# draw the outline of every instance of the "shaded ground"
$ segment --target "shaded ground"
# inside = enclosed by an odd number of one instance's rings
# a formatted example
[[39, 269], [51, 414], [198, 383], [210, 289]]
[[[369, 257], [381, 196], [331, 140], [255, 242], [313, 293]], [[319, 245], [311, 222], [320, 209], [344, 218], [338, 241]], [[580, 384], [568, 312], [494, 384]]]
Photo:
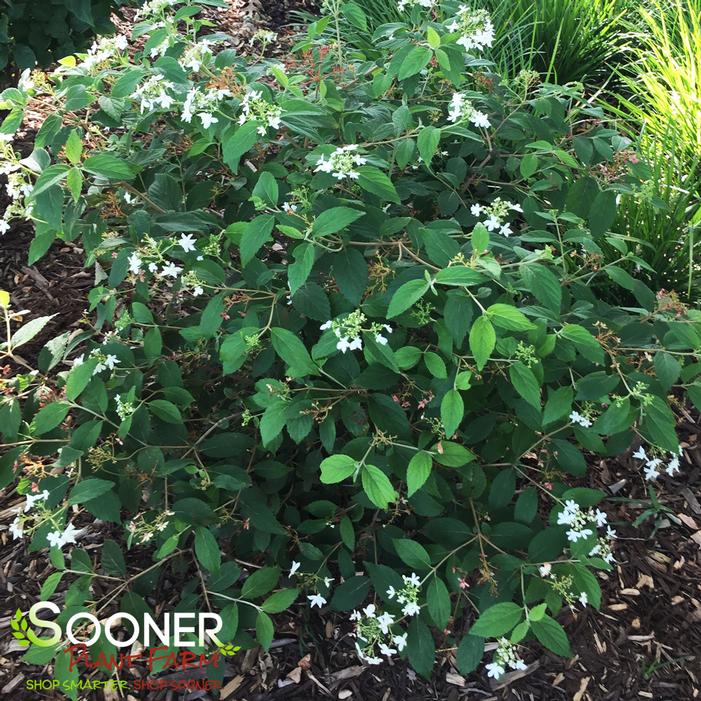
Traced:
[[[609, 701], [643, 699], [659, 701], [685, 701], [701, 697], [701, 504], [701, 452], [698, 447], [699, 421], [683, 412], [679, 430], [685, 442], [685, 458], [680, 479], [659, 484], [659, 499], [668, 509], [634, 527], [632, 523], [651, 505], [639, 469], [633, 460], [593, 464], [585, 484], [604, 489], [612, 498], [605, 506], [618, 533], [615, 570], [600, 577], [604, 595], [601, 610], [563, 611], [559, 619], [567, 629], [574, 652], [573, 660], [562, 660], [531, 645], [528, 669], [495, 686], [481, 673], [462, 678], [454, 668], [452, 651], [440, 652], [433, 683], [420, 680], [402, 662], [370, 668], [360, 666], [353, 652], [347, 617], [323, 612], [311, 616], [305, 606], [281, 625], [269, 654], [255, 648], [228, 661], [222, 698], [258, 701], [327, 699], [331, 698], [370, 701], [456, 701], [460, 699]], [[92, 272], [83, 269], [81, 251], [73, 245], [58, 242], [36, 265], [26, 266], [26, 255], [33, 231], [21, 224], [0, 239], [0, 287], [11, 291], [13, 307], [30, 310], [27, 317], [57, 313], [57, 317], [22, 353], [31, 362], [47, 339], [78, 324], [84, 310], [86, 293], [92, 286]], [[24, 701], [61, 696], [24, 691], [25, 678], [50, 677], [48, 670], [21, 663], [20, 651], [7, 635], [10, 615], [19, 607], [25, 609], [39, 598], [41, 584], [50, 570], [44, 553], [26, 554], [23, 542], [12, 542], [4, 528], [0, 533], [0, 698]], [[291, 3], [232, 1], [228, 10], [210, 10], [220, 29], [234, 34], [241, 45], [260, 25], [278, 30], [286, 21]], [[159, 602], [176, 602], [184, 579], [165, 574], [155, 588]], [[22, 500], [10, 487], [0, 494], [0, 523], [9, 523]], [[148, 550], [130, 551], [129, 574], [148, 568], [152, 561]], [[94, 554], [105, 535], [105, 525], [80, 538], [89, 553]], [[132, 692], [129, 698], [168, 701], [177, 697], [164, 692]], [[110, 593], [109, 582], [97, 580], [93, 591], [96, 598]], [[86, 694], [79, 698], [113, 701], [117, 696]], [[201, 691], [180, 698], [208, 700], [212, 697]], [[30, 134], [25, 147], [31, 149]], [[121, 538], [117, 529], [111, 537]]]

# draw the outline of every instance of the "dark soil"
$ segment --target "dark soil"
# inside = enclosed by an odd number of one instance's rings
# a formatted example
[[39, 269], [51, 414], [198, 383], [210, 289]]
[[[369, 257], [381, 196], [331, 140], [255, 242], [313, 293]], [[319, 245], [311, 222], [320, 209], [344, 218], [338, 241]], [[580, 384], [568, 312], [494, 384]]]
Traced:
[[[560, 659], [531, 645], [528, 670], [510, 675], [497, 686], [481, 672], [464, 679], [455, 670], [453, 651], [441, 651], [432, 682], [421, 680], [403, 663], [370, 668], [360, 666], [353, 650], [347, 618], [323, 612], [310, 616], [306, 606], [299, 607], [299, 616], [283, 622], [278, 615], [278, 636], [268, 654], [255, 648], [228, 660], [223, 698], [256, 701], [338, 699], [357, 701], [456, 701], [460, 699], [554, 701], [631, 701], [641, 699], [660, 701], [687, 701], [701, 696], [701, 476], [698, 420], [681, 410], [679, 432], [686, 442], [680, 478], [657, 485], [659, 501], [670, 510], [633, 526], [633, 521], [651, 505], [635, 460], [592, 463], [585, 485], [604, 489], [612, 498], [604, 505], [618, 533], [615, 570], [599, 576], [604, 591], [601, 612], [591, 608], [563, 611], [558, 620], [566, 627], [575, 654], [571, 660]], [[33, 232], [28, 224], [16, 224], [0, 241], [0, 289], [11, 291], [13, 308], [29, 310], [25, 318], [57, 314], [40, 335], [21, 350], [23, 358], [32, 364], [48, 338], [79, 326], [94, 274], [82, 267], [82, 252], [75, 245], [59, 242], [36, 264], [27, 266], [27, 253]], [[0, 534], [0, 698], [25, 701], [63, 697], [24, 690], [26, 678], [51, 677], [48, 669], [25, 664], [19, 660], [21, 651], [8, 635], [10, 617], [18, 607], [25, 609], [39, 598], [41, 584], [50, 570], [44, 553], [26, 553], [23, 541], [13, 542], [4, 528]], [[257, 27], [265, 26], [285, 34], [291, 10], [310, 9], [313, 3], [232, 0], [229, 10], [211, 10], [211, 18], [243, 43]], [[165, 570], [155, 589], [159, 604], [174, 605], [188, 576], [175, 576]], [[0, 493], [0, 523], [10, 523], [21, 500], [11, 487]], [[152, 564], [151, 554], [143, 549], [129, 552], [129, 575], [142, 571]], [[99, 533], [88, 530], [80, 542], [94, 556], [108, 526], [102, 525]], [[177, 698], [170, 692], [133, 692], [126, 698], [166, 701]], [[95, 599], [110, 594], [109, 582], [95, 580]], [[80, 698], [113, 701], [121, 697], [96, 692], [81, 694]], [[201, 691], [178, 698], [208, 700], [212, 697]], [[31, 150], [31, 133], [21, 148]], [[112, 527], [112, 537], [120, 540], [119, 530]]]

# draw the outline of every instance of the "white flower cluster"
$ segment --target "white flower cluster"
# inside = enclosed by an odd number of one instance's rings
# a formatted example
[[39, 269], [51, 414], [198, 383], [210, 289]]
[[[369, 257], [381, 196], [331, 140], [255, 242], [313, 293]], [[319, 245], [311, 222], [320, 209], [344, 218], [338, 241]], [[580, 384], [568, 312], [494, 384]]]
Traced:
[[487, 47], [491, 47], [494, 40], [494, 27], [488, 13], [482, 9], [474, 9], [466, 5], [461, 5], [458, 9], [456, 16], [447, 28], [449, 32], [461, 34], [456, 43], [464, 47], [466, 51], [473, 49], [480, 51]]
[[526, 663], [519, 657], [516, 651], [516, 646], [504, 637], [498, 639], [498, 646], [494, 654], [493, 661], [485, 666], [488, 676], [498, 680], [505, 674], [507, 668], [514, 670], [526, 670]]
[[135, 20], [147, 19], [162, 14], [165, 10], [169, 9], [179, 2], [179, 0], [151, 0], [143, 4], [136, 12], [134, 16]]
[[352, 144], [337, 148], [327, 157], [322, 154], [317, 161], [315, 172], [323, 172], [331, 174], [338, 180], [348, 178], [356, 181], [360, 175], [356, 168], [367, 163], [367, 159], [357, 153], [358, 145]]
[[62, 549], [65, 545], [76, 543], [76, 538], [77, 530], [72, 523], [68, 523], [63, 531], [57, 530], [47, 533], [47, 540], [50, 546]]
[[282, 109], [277, 105], [271, 103], [264, 99], [262, 91], [251, 90], [249, 89], [244, 96], [241, 105], [242, 110], [238, 121], [240, 125], [252, 121], [261, 123], [257, 130], [260, 135], [264, 137], [267, 128], [279, 129], [281, 125]]
[[134, 405], [133, 401], [123, 400], [120, 394], [115, 395], [116, 408], [116, 412], [121, 419], [124, 420], [130, 416], [135, 412], [136, 408]]
[[157, 106], [163, 109], [169, 109], [175, 102], [175, 98], [167, 92], [175, 87], [173, 83], [164, 79], [160, 74], [155, 74], [142, 83], [132, 94], [131, 98], [140, 101], [140, 113], [152, 111]]
[[[644, 471], [645, 479], [649, 481], [655, 481], [660, 477], [663, 470], [668, 476], [673, 476], [680, 472], [680, 457], [682, 454], [681, 446], [677, 453], [669, 453], [667, 458], [663, 459], [663, 453], [656, 451], [656, 454], [650, 457], [642, 446], [641, 446], [633, 455], [633, 457], [642, 461], [645, 463]], [[665, 465], [665, 459], [669, 460]]]
[[197, 115], [205, 129], [209, 128], [213, 124], [218, 123], [218, 118], [214, 116], [213, 112], [217, 109], [220, 102], [226, 97], [231, 97], [231, 92], [227, 89], [210, 88], [205, 91], [201, 91], [196, 88], [192, 88], [187, 94], [183, 107], [181, 118], [184, 122], [190, 123], [194, 115]]
[[278, 34], [270, 30], [264, 29], [258, 29], [251, 37], [248, 44], [252, 46], [258, 43], [264, 46], [276, 41], [278, 37]]
[[580, 425], [581, 427], [588, 428], [592, 426], [592, 420], [587, 416], [582, 414], [575, 410], [570, 413], [569, 417], [571, 422]]
[[152, 540], [155, 534], [162, 532], [167, 528], [170, 522], [170, 518], [174, 515], [174, 511], [166, 510], [153, 517], [152, 514], [147, 521], [141, 514], [127, 524], [127, 529], [129, 533], [128, 540], [128, 544], [130, 547], [133, 538], [137, 538], [142, 545]]
[[[63, 531], [57, 530], [52, 531], [47, 534], [47, 541], [50, 546], [62, 548], [66, 544], [76, 542], [77, 529], [69, 522]], [[49, 497], [49, 491], [45, 489], [43, 491], [35, 494], [27, 494], [23, 513], [27, 513], [36, 508], [37, 504], [47, 500]], [[9, 526], [9, 530], [14, 540], [22, 538], [24, 534], [25, 522], [27, 518], [32, 519], [33, 517], [17, 516]], [[41, 508], [37, 518], [42, 521], [50, 514], [48, 509]]]
[[321, 331], [332, 330], [338, 340], [335, 348], [345, 354], [349, 350], [362, 350], [363, 346], [361, 335], [364, 331], [370, 333], [374, 336], [375, 342], [381, 345], [387, 345], [388, 340], [385, 334], [391, 334], [393, 330], [388, 324], [372, 323], [368, 329], [363, 326], [367, 318], [359, 309], [340, 319], [327, 321], [319, 327]]
[[395, 617], [388, 612], [379, 613], [375, 604], [370, 604], [360, 611], [354, 610], [350, 617], [355, 623], [355, 636], [357, 640], [355, 646], [359, 659], [370, 665], [380, 665], [383, 660], [379, 655], [391, 657], [402, 651], [407, 645], [407, 633], [398, 634], [391, 629], [395, 622]]
[[[114, 354], [105, 354], [98, 348], [91, 350], [89, 357], [91, 359], [96, 358], [98, 362], [93, 371], [93, 376], [102, 372], [107, 368], [112, 372], [121, 361]], [[79, 366], [85, 362], [84, 354], [74, 358], [73, 367]]]
[[[129, 272], [136, 276], [140, 276], [147, 271], [157, 278], [177, 280], [183, 272], [183, 267], [172, 260], [165, 257], [165, 253], [177, 244], [186, 254], [197, 250], [197, 239], [190, 234], [183, 233], [178, 240], [170, 239], [163, 245], [149, 236], [143, 237], [144, 245], [137, 251], [133, 251], [128, 258]], [[203, 283], [199, 280], [194, 272], [187, 272], [179, 279], [186, 287], [191, 289], [193, 295], [198, 296], [204, 293]], [[197, 261], [202, 260], [203, 256], [198, 254]]]
[[471, 206], [471, 210], [472, 215], [479, 218], [484, 216], [486, 218], [481, 222], [489, 232], [497, 231], [502, 235], [507, 237], [513, 232], [507, 219], [510, 211], [523, 212], [522, 208], [519, 204], [514, 204], [497, 197], [490, 205], [486, 206], [475, 204]]
[[616, 531], [609, 526], [607, 514], [597, 508], [596, 510], [590, 508], [585, 511], [573, 500], [567, 500], [563, 510], [557, 515], [557, 524], [570, 527], [566, 534], [569, 541], [574, 542], [586, 539], [596, 534], [596, 529], [606, 528], [605, 537], [597, 537], [597, 542], [589, 553], [589, 557], [600, 556], [608, 563], [614, 562], [609, 540], [616, 538]]
[[9, 222], [14, 218], [28, 218], [31, 213], [31, 206], [25, 206], [25, 198], [32, 192], [32, 185], [29, 179], [21, 169], [20, 160], [21, 156], [16, 152], [10, 143], [12, 136], [7, 134], [7, 138], [0, 138], [0, 175], [4, 175], [8, 178], [5, 187], [6, 192], [11, 201], [0, 218], [0, 235], [5, 234], [10, 228]]
[[463, 93], [454, 93], [449, 107], [448, 120], [454, 123], [460, 122], [464, 120], [468, 121], [478, 128], [489, 128], [491, 124], [487, 115], [475, 108], [470, 100]]
[[426, 9], [431, 9], [437, 4], [437, 0], [398, 0], [398, 9], [403, 12], [407, 7], [419, 6]]
[[392, 600], [396, 599], [398, 603], [403, 605], [402, 612], [405, 616], [415, 616], [419, 614], [420, 610], [418, 599], [421, 585], [421, 581], [416, 573], [412, 573], [411, 576], [402, 575], [404, 586], [401, 590], [396, 590], [391, 585], [387, 591], [387, 596]]
[[211, 47], [215, 45], [215, 41], [206, 39], [189, 45], [185, 50], [179, 60], [180, 65], [184, 68], [188, 68], [195, 73], [199, 73], [201, 69], [207, 62], [211, 58], [213, 53]]
[[122, 35], [118, 35], [114, 37], [105, 37], [92, 44], [85, 57], [78, 66], [89, 71], [108, 60], [118, 52], [125, 51], [128, 47], [128, 41], [126, 37]]

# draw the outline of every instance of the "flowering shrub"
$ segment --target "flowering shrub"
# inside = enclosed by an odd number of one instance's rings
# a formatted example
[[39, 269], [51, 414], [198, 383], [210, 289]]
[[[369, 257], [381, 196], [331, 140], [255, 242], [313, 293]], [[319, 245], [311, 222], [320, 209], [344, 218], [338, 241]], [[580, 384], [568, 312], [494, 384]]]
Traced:
[[[371, 665], [398, 654], [427, 677], [440, 650], [454, 650], [463, 674], [478, 667], [487, 637], [499, 640], [487, 671], [494, 678], [523, 667], [525, 646], [533, 639], [560, 655], [569, 655], [567, 636], [555, 617], [563, 606], [600, 605], [601, 593], [594, 571], [612, 568], [616, 536], [599, 505], [604, 493], [575, 485], [587, 470], [587, 455], [616, 456], [644, 444], [637, 457], [679, 464], [673, 404], [685, 388], [698, 403], [697, 363], [701, 318], [664, 292], [656, 295], [613, 263], [601, 266], [601, 245], [617, 246], [622, 260], [636, 259], [608, 230], [616, 214], [617, 193], [634, 190], [626, 143], [574, 89], [537, 84], [530, 73], [505, 83], [489, 72], [479, 52], [492, 41], [489, 17], [455, 3], [405, 2], [412, 20], [379, 28], [374, 41], [384, 58], [372, 63], [336, 39], [340, 8], [309, 26], [285, 64], [223, 50], [217, 33], [202, 37], [197, 5], [156, 0], [143, 7], [131, 41], [143, 40], [133, 57], [121, 38], [102, 40], [92, 52], [1, 96], [11, 111], [1, 130], [11, 135], [33, 101], [50, 99], [55, 108], [38, 132], [33, 157], [20, 161], [8, 140], [2, 146], [14, 201], [4, 217], [29, 216], [37, 227], [30, 258], [38, 259], [57, 237], [79, 242], [97, 278], [84, 331], [63, 333], [41, 352], [39, 366], [5, 381], [0, 426], [9, 451], [1, 461], [4, 484], [17, 478], [28, 505], [11, 526], [35, 550], [48, 548], [56, 570], [42, 595], [52, 595], [62, 575], [76, 577], [65, 595], [73, 609], [104, 606], [90, 600], [90, 581], [107, 573], [123, 580], [112, 594], [123, 610], [143, 609], [158, 572], [172, 566], [183, 580], [181, 609], [211, 606], [225, 617], [222, 641], [269, 647], [274, 634], [273, 615], [294, 606], [349, 613], [357, 655]], [[69, 551], [95, 519], [124, 525], [128, 546], [153, 548], [154, 565], [141, 578], [127, 577], [121, 551], [107, 540], [101, 564], [78, 546]], [[4, 296], [9, 359], [47, 320], [21, 322]]]

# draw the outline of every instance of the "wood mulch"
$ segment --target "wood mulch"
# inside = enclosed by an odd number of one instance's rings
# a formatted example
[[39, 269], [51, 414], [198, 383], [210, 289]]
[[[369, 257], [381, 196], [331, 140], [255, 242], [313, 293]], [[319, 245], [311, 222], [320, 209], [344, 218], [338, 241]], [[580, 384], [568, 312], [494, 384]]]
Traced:
[[[452, 652], [441, 653], [431, 683], [419, 678], [402, 662], [369, 668], [358, 665], [346, 617], [324, 612], [310, 616], [307, 607], [300, 607], [298, 617], [278, 616], [278, 636], [267, 654], [256, 648], [229, 660], [221, 698], [251, 701], [305, 701], [315, 699], [348, 699], [352, 701], [456, 701], [466, 699], [493, 701], [628, 701], [651, 698], [655, 701], [688, 701], [701, 695], [701, 458], [698, 417], [681, 412], [679, 431], [685, 446], [681, 475], [655, 485], [659, 500], [668, 510], [633, 526], [634, 521], [651, 505], [637, 460], [595, 461], [582, 485], [604, 489], [611, 498], [604, 505], [618, 533], [615, 570], [599, 576], [603, 591], [602, 609], [564, 610], [559, 619], [567, 629], [575, 656], [565, 661], [529, 643], [528, 670], [509, 675], [498, 685], [481, 672], [462, 678], [455, 668]], [[26, 253], [33, 234], [30, 225], [18, 224], [0, 240], [0, 288], [11, 291], [13, 308], [28, 310], [27, 319], [48, 314], [57, 315], [36, 340], [21, 352], [32, 363], [47, 340], [63, 330], [78, 328], [86, 306], [85, 297], [92, 285], [92, 272], [82, 268], [82, 252], [76, 245], [57, 242], [43, 259], [28, 267]], [[55, 694], [25, 691], [25, 679], [50, 677], [50, 670], [20, 662], [21, 651], [8, 634], [10, 617], [18, 607], [24, 610], [39, 599], [40, 586], [50, 570], [45, 553], [26, 553], [24, 541], [12, 541], [5, 527], [0, 526], [0, 698], [22, 701], [64, 698]], [[243, 43], [261, 25], [284, 34], [291, 2], [233, 0], [226, 11], [212, 9], [209, 16]], [[130, 692], [126, 699], [157, 701], [215, 699], [203, 691], [177, 696], [170, 692]], [[112, 537], [119, 540], [120, 530], [106, 524], [96, 529], [87, 518], [81, 544], [94, 554], [109, 527]], [[183, 582], [165, 573], [157, 585], [158, 602], [175, 605]], [[11, 486], [0, 493], [0, 524], [9, 524], [22, 501]], [[152, 555], [144, 549], [129, 552], [130, 573], [149, 567]], [[79, 699], [116, 701], [120, 696], [86, 691]], [[95, 581], [95, 598], [105, 593], [105, 584]], [[31, 151], [31, 132], [20, 147]]]

